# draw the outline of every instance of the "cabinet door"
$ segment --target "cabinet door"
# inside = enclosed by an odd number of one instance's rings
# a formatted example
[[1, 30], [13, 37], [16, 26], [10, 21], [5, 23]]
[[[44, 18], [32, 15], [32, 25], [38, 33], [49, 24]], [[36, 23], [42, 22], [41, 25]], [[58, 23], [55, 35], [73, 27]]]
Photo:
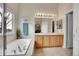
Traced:
[[57, 45], [57, 36], [53, 35], [51, 35], [50, 38], [50, 46], [53, 47]]
[[63, 37], [65, 36], [61, 35], [59, 37], [59, 46], [63, 46]]
[[54, 36], [50, 36], [50, 47], [54, 46]]
[[43, 38], [43, 47], [49, 47], [49, 43], [50, 37], [48, 35], [44, 35]]
[[36, 35], [38, 36], [35, 36], [35, 47], [38, 48], [42, 48], [42, 42], [43, 44], [42, 39], [44, 38], [40, 35]]
[[62, 39], [62, 35], [57, 35], [56, 38], [57, 39], [56, 42], [56, 46], [62, 46], [62, 42], [63, 44]]
[[64, 45], [63, 44], [63, 36], [59, 35], [51, 35], [50, 38], [50, 47], [54, 47], [52, 46], [56, 47]]

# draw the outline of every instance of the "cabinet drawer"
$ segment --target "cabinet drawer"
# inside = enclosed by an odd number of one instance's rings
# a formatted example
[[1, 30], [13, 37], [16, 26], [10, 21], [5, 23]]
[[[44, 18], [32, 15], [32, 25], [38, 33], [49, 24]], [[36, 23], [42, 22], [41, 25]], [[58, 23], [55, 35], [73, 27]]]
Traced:
[[56, 47], [64, 45], [63, 44], [63, 35], [53, 35], [55, 36], [50, 36], [50, 47], [54, 47], [52, 46]]

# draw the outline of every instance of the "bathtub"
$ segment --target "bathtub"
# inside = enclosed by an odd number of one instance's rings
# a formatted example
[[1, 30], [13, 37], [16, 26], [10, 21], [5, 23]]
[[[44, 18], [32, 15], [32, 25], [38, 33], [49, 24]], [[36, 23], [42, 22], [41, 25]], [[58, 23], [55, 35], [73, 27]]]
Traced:
[[[22, 56], [27, 55], [25, 56], [29, 55], [28, 56], [32, 55], [32, 51], [33, 53], [32, 49], [33, 51], [33, 40], [31, 39], [18, 39], [8, 44], [7, 45], [6, 54], [5, 52], [6, 56]], [[2, 55], [2, 48], [0, 48], [0, 55]], [[32, 50], [30, 50], [31, 48]]]

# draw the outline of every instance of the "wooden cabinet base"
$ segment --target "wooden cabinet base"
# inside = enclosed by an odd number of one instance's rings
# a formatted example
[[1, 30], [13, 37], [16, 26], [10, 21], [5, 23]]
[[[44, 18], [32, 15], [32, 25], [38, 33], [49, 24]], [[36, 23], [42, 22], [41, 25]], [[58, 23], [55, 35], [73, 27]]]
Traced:
[[43, 38], [43, 47], [49, 47], [50, 39], [51, 38], [47, 35], [44, 35]]
[[35, 47], [38, 48], [42, 48], [43, 42], [42, 43], [43, 37], [44, 36], [35, 36]]
[[63, 45], [63, 35], [36, 35], [35, 38], [35, 48], [40, 48], [53, 47], [62, 47]]

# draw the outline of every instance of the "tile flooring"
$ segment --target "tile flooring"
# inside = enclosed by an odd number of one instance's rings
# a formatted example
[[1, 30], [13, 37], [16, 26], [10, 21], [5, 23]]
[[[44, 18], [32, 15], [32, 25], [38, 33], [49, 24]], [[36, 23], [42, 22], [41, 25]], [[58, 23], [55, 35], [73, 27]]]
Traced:
[[72, 51], [74, 50], [70, 49], [66, 49], [61, 47], [53, 47], [51, 48], [43, 48], [35, 49], [33, 55], [34, 56], [72, 56]]

